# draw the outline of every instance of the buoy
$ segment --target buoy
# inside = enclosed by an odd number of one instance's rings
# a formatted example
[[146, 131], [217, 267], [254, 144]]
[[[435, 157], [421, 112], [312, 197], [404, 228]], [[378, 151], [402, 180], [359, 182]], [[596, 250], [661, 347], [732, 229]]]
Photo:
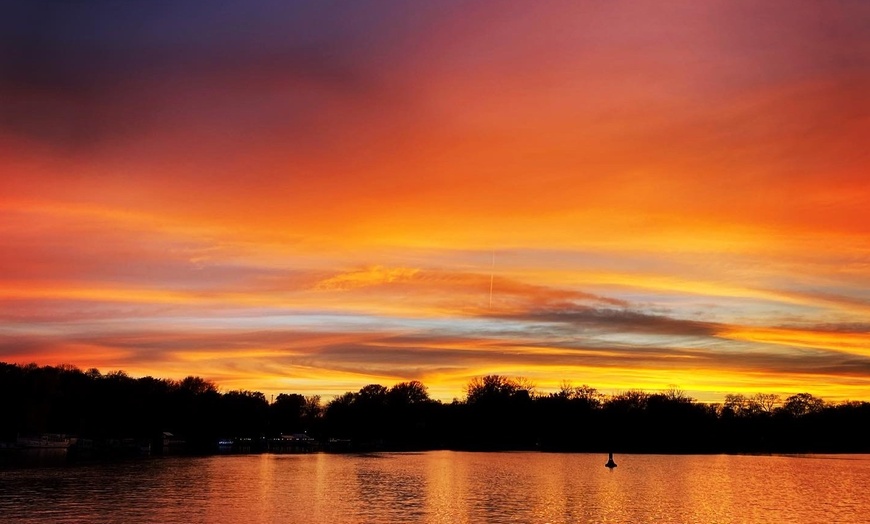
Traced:
[[617, 467], [617, 464], [614, 462], [613, 457], [613, 452], [609, 453], [609, 457], [607, 463], [604, 465], [608, 468], [612, 468], [610, 469]]

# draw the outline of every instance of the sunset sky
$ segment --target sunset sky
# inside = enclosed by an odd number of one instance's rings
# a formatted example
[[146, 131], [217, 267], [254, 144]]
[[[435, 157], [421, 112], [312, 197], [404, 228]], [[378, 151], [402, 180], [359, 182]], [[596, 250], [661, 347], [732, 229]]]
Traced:
[[176, 379], [199, 374], [222, 388], [332, 395], [370, 385], [421, 379], [435, 398], [450, 400], [475, 376], [493, 373], [528, 377], [545, 393], [567, 380], [611, 393], [635, 387], [653, 391], [675, 384], [700, 401], [721, 401], [725, 393], [813, 393], [829, 400], [870, 400], [870, 1], [482, 1], [392, 2], [143, 0], [77, 2], [12, 0], [0, 18], [0, 362], [79, 366]]

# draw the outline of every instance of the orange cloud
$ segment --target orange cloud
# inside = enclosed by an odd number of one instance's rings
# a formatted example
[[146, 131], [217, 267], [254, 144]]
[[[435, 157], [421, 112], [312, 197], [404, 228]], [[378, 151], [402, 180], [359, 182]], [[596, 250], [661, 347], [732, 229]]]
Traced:
[[369, 6], [335, 17], [329, 6], [228, 4], [211, 18], [189, 17], [185, 0], [158, 11], [146, 4], [112, 17], [88, 4], [22, 6], [12, 41], [17, 54], [0, 56], [0, 334], [0, 359], [51, 364], [58, 361], [176, 377], [198, 372], [235, 387], [334, 393], [370, 382], [423, 378], [442, 399], [458, 395], [465, 379], [490, 372], [530, 375], [546, 388], [567, 377], [608, 390], [676, 384], [711, 399], [732, 388], [868, 398], [865, 332], [836, 328], [863, 323], [870, 303], [870, 183], [865, 173], [870, 51], [868, 11], [856, 3], [825, 6], [803, 1], [740, 5], [728, 2], [660, 6], [614, 3], [428, 5], [389, 11]]

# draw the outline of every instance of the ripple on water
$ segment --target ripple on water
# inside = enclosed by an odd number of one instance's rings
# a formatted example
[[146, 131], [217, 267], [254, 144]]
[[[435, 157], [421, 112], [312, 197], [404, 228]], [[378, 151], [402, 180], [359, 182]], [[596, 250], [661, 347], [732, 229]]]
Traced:
[[410, 454], [330, 455], [256, 455], [197, 458], [167, 458], [112, 464], [0, 471], [0, 520], [24, 523], [58, 523], [161, 522], [169, 524], [260, 522], [300, 522], [315, 523], [471, 522], [630, 523], [659, 522], [739, 523], [746, 522], [860, 522], [870, 511], [866, 490], [870, 483], [870, 456], [697, 456], [623, 455], [614, 471], [603, 468], [603, 456], [583, 454], [430, 452]]

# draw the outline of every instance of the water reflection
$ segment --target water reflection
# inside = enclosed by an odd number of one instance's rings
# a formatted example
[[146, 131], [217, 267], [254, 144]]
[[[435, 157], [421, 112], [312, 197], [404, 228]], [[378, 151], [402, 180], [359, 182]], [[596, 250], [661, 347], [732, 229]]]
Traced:
[[870, 482], [870, 456], [759, 457], [755, 456], [621, 456], [618, 469], [607, 471], [600, 455], [524, 453], [470, 453], [434, 452], [418, 454], [332, 455], [259, 455], [203, 458], [175, 458], [90, 466], [0, 471], [0, 520], [14, 522], [164, 522], [168, 523], [301, 522], [319, 523], [396, 522], [589, 522], [612, 523], [675, 522], [731, 523], [744, 522], [858, 522], [870, 511], [866, 490]]
[[412, 460], [391, 460], [391, 456], [377, 455], [367, 455], [360, 458], [355, 464], [356, 488], [363, 512], [364, 521], [423, 521], [426, 514], [425, 510], [428, 484], [425, 471], [416, 467]]

